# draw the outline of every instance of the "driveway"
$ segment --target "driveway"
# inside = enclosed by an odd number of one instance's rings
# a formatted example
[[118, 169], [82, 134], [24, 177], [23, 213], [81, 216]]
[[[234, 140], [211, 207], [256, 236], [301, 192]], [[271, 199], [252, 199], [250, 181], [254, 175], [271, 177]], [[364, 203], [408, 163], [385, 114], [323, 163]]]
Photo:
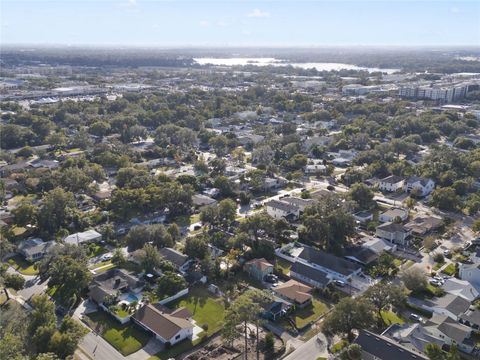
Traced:
[[[99, 335], [90, 331], [82, 340], [78, 346], [78, 347], [92, 359], [107, 360], [123, 360], [126, 358], [122, 355], [112, 346]], [[147, 359], [146, 357], [141, 359]]]
[[29, 301], [32, 296], [43, 294], [47, 288], [48, 279], [42, 282], [41, 283], [40, 277], [36, 276], [32, 277], [29, 276], [28, 279], [24, 276], [26, 279], [25, 285], [24, 289], [18, 291], [17, 294], [22, 297], [25, 301]]
[[159, 352], [163, 350], [164, 350], [164, 345], [158, 340], [153, 337], [152, 338], [147, 344], [147, 345], [138, 351], [127, 356], [126, 359], [131, 360], [145, 360], [149, 358]]
[[318, 334], [300, 346], [293, 352], [284, 358], [284, 360], [315, 360], [320, 357], [328, 358], [328, 341], [323, 333], [319, 332]]

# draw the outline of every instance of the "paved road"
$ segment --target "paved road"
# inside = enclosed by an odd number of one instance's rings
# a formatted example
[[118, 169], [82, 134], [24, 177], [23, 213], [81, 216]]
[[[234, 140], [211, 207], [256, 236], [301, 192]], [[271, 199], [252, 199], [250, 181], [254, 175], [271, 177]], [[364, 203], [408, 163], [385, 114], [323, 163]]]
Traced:
[[296, 350], [284, 358], [283, 360], [315, 360], [319, 357], [323, 357], [328, 358], [328, 342], [325, 336], [321, 332], [316, 336], [315, 336], [296, 349]]
[[79, 345], [79, 348], [87, 354], [93, 359], [104, 360], [125, 360], [125, 357], [123, 356], [113, 347], [100, 336], [90, 331], [83, 339]]

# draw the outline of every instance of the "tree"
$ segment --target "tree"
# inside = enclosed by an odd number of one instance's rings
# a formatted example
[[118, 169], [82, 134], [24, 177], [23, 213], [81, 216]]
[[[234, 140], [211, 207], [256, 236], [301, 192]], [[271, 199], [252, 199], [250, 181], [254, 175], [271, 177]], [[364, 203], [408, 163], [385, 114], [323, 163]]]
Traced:
[[432, 199], [431, 201], [432, 205], [442, 210], [452, 211], [458, 208], [460, 204], [460, 200], [454, 189], [450, 187], [443, 188], [438, 188], [433, 191], [432, 195]]
[[159, 268], [162, 262], [162, 258], [159, 252], [156, 247], [150, 244], [146, 244], [143, 248], [143, 253], [140, 258], [140, 262], [142, 267], [146, 273], [151, 273], [154, 269]]
[[80, 294], [89, 284], [92, 276], [89, 270], [86, 262], [78, 261], [80, 260], [69, 256], [61, 256], [54, 259], [50, 265], [48, 271], [48, 275], [50, 276], [48, 284], [49, 287], [57, 286], [57, 298], [65, 305], [72, 307], [80, 298]]
[[374, 314], [374, 307], [364, 299], [360, 298], [356, 299], [350, 298], [342, 298], [334, 309], [326, 318], [323, 324], [323, 330], [327, 333], [331, 334], [346, 335], [351, 339], [353, 336], [352, 330], [356, 329], [363, 329], [371, 327], [375, 322], [373, 314]]
[[322, 202], [306, 207], [302, 219], [302, 224], [299, 229], [299, 236], [301, 240], [310, 243], [314, 243], [327, 250], [338, 249], [342, 247], [346, 241], [347, 237], [352, 236], [355, 232], [355, 221], [347, 207], [335, 194], [330, 194], [322, 199]]
[[446, 355], [440, 347], [439, 345], [432, 343], [426, 345], [425, 349], [425, 353], [430, 360], [446, 360]]
[[115, 249], [113, 253], [111, 261], [112, 261], [112, 263], [118, 266], [120, 266], [126, 264], [127, 260], [127, 259], [122, 249]]
[[342, 353], [341, 358], [341, 359], [346, 360], [361, 360], [362, 358], [362, 349], [360, 345], [356, 344], [350, 344], [347, 348], [346, 347]]
[[363, 295], [365, 299], [371, 303], [374, 307], [377, 312], [378, 317], [380, 322], [382, 319], [382, 311], [386, 311], [393, 307], [399, 307], [404, 303], [406, 299], [406, 295], [403, 287], [389, 283], [383, 282], [379, 282], [374, 285], [368, 288]]
[[220, 201], [218, 205], [218, 210], [219, 222], [226, 226], [233, 222], [235, 220], [237, 212], [237, 205], [233, 200], [229, 199], [225, 199], [221, 201]]
[[89, 332], [87, 329], [79, 323], [67, 315], [62, 321], [57, 331], [55, 331], [49, 341], [48, 345], [48, 349], [62, 359], [66, 358], [74, 353], [81, 339], [85, 335]]
[[16, 225], [23, 227], [27, 225], [35, 225], [37, 217], [37, 207], [29, 202], [23, 200], [16, 208], [11, 211], [14, 216]]
[[274, 153], [271, 147], [267, 145], [265, 145], [254, 149], [254, 150], [252, 154], [252, 163], [259, 165], [267, 166], [268, 165], [272, 162], [274, 155]]
[[46, 194], [43, 200], [42, 206], [39, 212], [39, 224], [41, 228], [52, 234], [59, 230], [61, 227], [66, 225], [68, 220], [73, 214], [73, 210], [75, 209], [76, 205], [73, 193], [69, 192], [57, 187]]
[[198, 235], [193, 237], [188, 237], [185, 242], [185, 247], [184, 251], [186, 255], [192, 258], [204, 259], [208, 252], [208, 243], [203, 235]]
[[174, 295], [187, 287], [187, 283], [183, 277], [174, 272], [169, 271], [165, 271], [162, 276], [157, 279], [157, 284], [158, 286], [156, 291], [159, 298], [162, 299]]
[[271, 295], [267, 292], [256, 289], [254, 290], [248, 290], [234, 300], [228, 309], [225, 318], [225, 328], [228, 329], [227, 335], [231, 336], [232, 329], [235, 329], [237, 325], [242, 325], [244, 334], [245, 346], [244, 354], [246, 360], [248, 355], [248, 323], [253, 322], [257, 319], [259, 314], [263, 310], [262, 305], [271, 300]]
[[472, 226], [472, 230], [476, 232], [480, 232], [480, 219], [478, 219], [474, 221]]
[[427, 280], [425, 272], [421, 268], [414, 266], [416, 267], [411, 267], [405, 270], [401, 274], [401, 279], [404, 284], [406, 288], [412, 291], [422, 291], [426, 289], [428, 284], [427, 285]]
[[4, 281], [5, 287], [10, 288], [12, 288], [17, 291], [23, 289], [25, 284], [25, 280], [24, 277], [18, 274], [13, 273], [11, 274], [7, 273], [4, 277]]
[[215, 226], [217, 223], [219, 215], [218, 206], [212, 205], [204, 207], [203, 207], [200, 212], [200, 221], [204, 224], [206, 224], [210, 226]]
[[435, 239], [435, 237], [431, 236], [426, 236], [423, 240], [423, 247], [428, 251], [432, 251], [434, 248], [436, 244]]
[[366, 185], [362, 183], [356, 183], [351, 186], [347, 196], [352, 200], [356, 202], [361, 209], [368, 209], [372, 206], [374, 194], [372, 190]]

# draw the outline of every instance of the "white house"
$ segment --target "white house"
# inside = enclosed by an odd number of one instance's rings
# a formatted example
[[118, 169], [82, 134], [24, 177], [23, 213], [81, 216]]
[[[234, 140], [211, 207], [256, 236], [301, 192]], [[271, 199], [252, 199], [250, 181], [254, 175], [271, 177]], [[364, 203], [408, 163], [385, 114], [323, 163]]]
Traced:
[[402, 222], [408, 219], [408, 210], [407, 210], [400, 208], [392, 208], [387, 210], [379, 215], [379, 221], [382, 222], [393, 222], [396, 220], [395, 219], [399, 218]]
[[404, 186], [404, 180], [401, 176], [391, 175], [387, 177], [380, 180], [378, 184], [378, 188], [382, 191], [395, 192], [399, 190], [402, 190]]
[[411, 230], [400, 224], [389, 222], [377, 226], [376, 231], [376, 236], [387, 240], [393, 243], [403, 246], [408, 246], [408, 239], [411, 234]]
[[409, 193], [413, 192], [415, 195], [423, 197], [428, 195], [434, 190], [435, 186], [434, 181], [428, 178], [424, 178], [413, 176], [415, 177], [411, 177], [405, 181], [405, 191]]
[[78, 245], [82, 243], [88, 243], [97, 241], [101, 240], [102, 236], [101, 234], [96, 231], [92, 229], [93, 230], [88, 230], [83, 232], [79, 232], [74, 234], [72, 234], [64, 238], [63, 241], [67, 244], [73, 244]]
[[132, 317], [132, 318], [138, 325], [154, 334], [156, 338], [164, 344], [168, 344], [173, 345], [185, 339], [191, 339], [193, 336], [194, 325], [191, 321], [191, 314], [188, 309], [182, 307], [174, 310], [168, 308], [160, 305], [156, 305], [148, 304], [139, 309]]
[[459, 296], [471, 302], [477, 299], [480, 295], [478, 291], [467, 281], [454, 278], [446, 279], [442, 287], [445, 291], [445, 292], [449, 293], [453, 295]]
[[319, 160], [311, 163], [308, 163], [305, 167], [305, 173], [308, 174], [325, 174], [327, 170], [327, 168], [323, 163], [323, 162]]
[[268, 202], [267, 201], [266, 206], [267, 214], [276, 219], [286, 218], [289, 217], [293, 219], [298, 219], [300, 215], [300, 208], [292, 204], [285, 202], [277, 200], [272, 200]]
[[476, 290], [480, 292], [480, 263], [467, 264], [459, 262], [459, 275], [460, 279], [464, 280], [470, 283]]

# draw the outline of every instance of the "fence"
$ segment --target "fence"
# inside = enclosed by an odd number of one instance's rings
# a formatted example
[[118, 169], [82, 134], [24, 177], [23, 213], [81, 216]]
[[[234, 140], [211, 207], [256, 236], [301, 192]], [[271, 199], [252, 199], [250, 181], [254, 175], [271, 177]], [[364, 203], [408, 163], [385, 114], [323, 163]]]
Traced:
[[189, 293], [189, 289], [187, 288], [180, 291], [176, 294], [169, 297], [161, 300], [160, 302], [159, 300], [159, 304], [164, 305], [168, 304], [168, 303], [173, 301], [179, 298], [184, 296]]

